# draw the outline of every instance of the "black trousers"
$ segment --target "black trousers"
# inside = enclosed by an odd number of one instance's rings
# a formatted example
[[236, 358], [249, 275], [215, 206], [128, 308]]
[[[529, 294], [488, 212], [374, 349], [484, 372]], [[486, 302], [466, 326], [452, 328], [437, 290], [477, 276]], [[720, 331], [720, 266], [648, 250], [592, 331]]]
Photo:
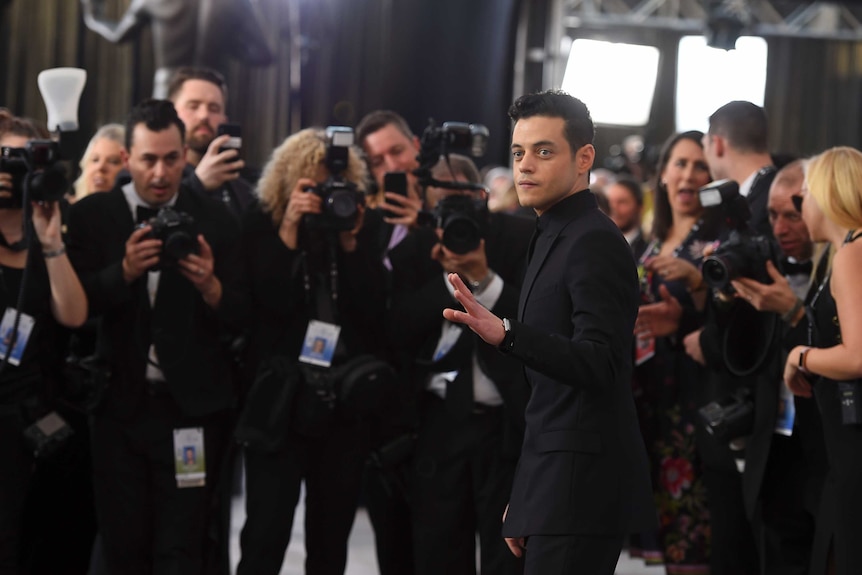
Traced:
[[479, 534], [481, 573], [502, 575], [522, 573], [523, 565], [510, 552], [502, 537], [502, 516], [510, 495], [516, 462], [502, 457], [503, 437], [503, 408], [484, 409], [461, 420], [454, 420], [449, 414], [444, 401], [431, 394], [426, 394], [425, 403], [422, 409], [411, 486], [415, 564], [416, 575], [476, 575], [475, 534]]
[[704, 481], [706, 485], [711, 526], [710, 571], [711, 575], [758, 575], [758, 558], [753, 528], [745, 512], [742, 485], [742, 475], [730, 467], [731, 463], [723, 468], [704, 466]]
[[[364, 503], [374, 532], [376, 553], [380, 575], [414, 575], [414, 562], [411, 514], [406, 493], [401, 493], [402, 486], [398, 482], [401, 478], [387, 477], [385, 473], [373, 466], [369, 466], [365, 471], [363, 486]], [[401, 470], [391, 470], [395, 473]]]
[[21, 544], [23, 523], [23, 514], [26, 498], [31, 484], [34, 461], [31, 453], [27, 451], [22, 435], [25, 425], [20, 413], [15, 406], [0, 406], [0, 575], [16, 575], [22, 572]]
[[776, 436], [772, 440], [766, 471], [761, 489], [757, 516], [754, 522], [757, 536], [761, 575], [806, 575], [809, 569], [815, 529], [814, 515], [805, 507], [805, 497], [808, 486], [808, 468], [805, 464], [805, 457], [795, 438]]
[[613, 575], [621, 552], [624, 537], [620, 535], [616, 536], [590, 536], [584, 535], [562, 536], [547, 536], [535, 535], [527, 538], [525, 556], [525, 575]]
[[263, 453], [245, 450], [247, 519], [241, 534], [241, 558], [236, 575], [278, 575], [291, 535], [295, 510], [300, 492], [300, 484], [304, 479], [306, 488], [305, 542], [306, 552], [306, 573], [313, 575], [342, 575], [346, 566], [348, 538], [354, 521], [361, 484], [363, 467], [367, 456], [367, 434], [363, 425], [335, 419], [323, 438], [309, 439], [290, 432], [284, 446], [277, 453]]
[[[99, 530], [103, 540], [104, 557], [111, 575], [193, 575], [211, 572], [204, 559], [211, 551], [206, 532], [212, 519], [213, 488], [219, 473], [221, 459], [228, 436], [228, 413], [222, 413], [199, 417], [185, 416], [169, 394], [146, 395], [137, 413], [132, 418], [119, 420], [111, 417], [109, 408], [92, 419], [94, 483]], [[203, 427], [207, 477], [205, 487], [177, 488], [172, 430], [190, 427]]]

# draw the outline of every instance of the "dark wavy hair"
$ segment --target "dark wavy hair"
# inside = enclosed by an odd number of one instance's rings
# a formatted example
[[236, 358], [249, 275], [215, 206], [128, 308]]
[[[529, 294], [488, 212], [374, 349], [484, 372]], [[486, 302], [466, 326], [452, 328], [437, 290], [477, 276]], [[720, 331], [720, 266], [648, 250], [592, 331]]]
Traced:
[[143, 122], [148, 130], [155, 132], [163, 131], [173, 125], [177, 127], [183, 141], [185, 141], [185, 125], [178, 115], [171, 100], [147, 99], [132, 109], [127, 118], [125, 129], [125, 141], [126, 149], [130, 151], [135, 127]]
[[678, 143], [683, 140], [688, 140], [694, 142], [703, 150], [702, 140], [704, 133], [695, 130], [672, 134], [662, 146], [657, 165], [653, 215], [652, 235], [663, 242], [666, 238], [673, 221], [673, 217], [666, 186], [661, 182], [661, 175], [669, 162], [673, 150]]

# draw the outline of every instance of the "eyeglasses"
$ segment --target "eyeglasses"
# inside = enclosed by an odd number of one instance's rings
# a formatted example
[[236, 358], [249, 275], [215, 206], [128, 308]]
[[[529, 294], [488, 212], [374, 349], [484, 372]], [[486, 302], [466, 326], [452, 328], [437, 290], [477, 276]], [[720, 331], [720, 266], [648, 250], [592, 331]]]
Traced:
[[796, 211], [800, 213], [802, 212], [802, 208], [804, 197], [803, 195], [794, 195], [790, 197]]

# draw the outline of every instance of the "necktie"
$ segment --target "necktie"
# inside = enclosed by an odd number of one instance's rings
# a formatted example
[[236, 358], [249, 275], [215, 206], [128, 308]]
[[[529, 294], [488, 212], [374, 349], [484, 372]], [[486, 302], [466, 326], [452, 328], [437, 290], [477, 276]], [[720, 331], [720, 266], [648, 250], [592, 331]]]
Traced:
[[782, 261], [782, 268], [785, 275], [810, 275], [813, 269], [813, 265], [811, 260], [804, 262], [790, 261], [788, 258]]
[[138, 205], [136, 208], [136, 221], [138, 224], [147, 222], [158, 214], [159, 210], [151, 208], [144, 206]]

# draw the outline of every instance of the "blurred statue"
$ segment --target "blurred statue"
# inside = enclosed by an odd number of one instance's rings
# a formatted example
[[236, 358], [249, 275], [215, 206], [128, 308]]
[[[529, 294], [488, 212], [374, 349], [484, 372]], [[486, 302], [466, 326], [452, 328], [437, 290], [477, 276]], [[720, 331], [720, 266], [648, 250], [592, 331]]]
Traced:
[[112, 43], [125, 42], [135, 37], [144, 25], [151, 23], [154, 49], [155, 71], [153, 97], [166, 98], [168, 80], [175, 69], [181, 66], [201, 66], [222, 70], [225, 58], [232, 56], [252, 65], [269, 65], [273, 60], [273, 54], [266, 42], [254, 0], [132, 0], [125, 13], [119, 21], [109, 21], [104, 18], [104, 0], [81, 0], [85, 25]]

